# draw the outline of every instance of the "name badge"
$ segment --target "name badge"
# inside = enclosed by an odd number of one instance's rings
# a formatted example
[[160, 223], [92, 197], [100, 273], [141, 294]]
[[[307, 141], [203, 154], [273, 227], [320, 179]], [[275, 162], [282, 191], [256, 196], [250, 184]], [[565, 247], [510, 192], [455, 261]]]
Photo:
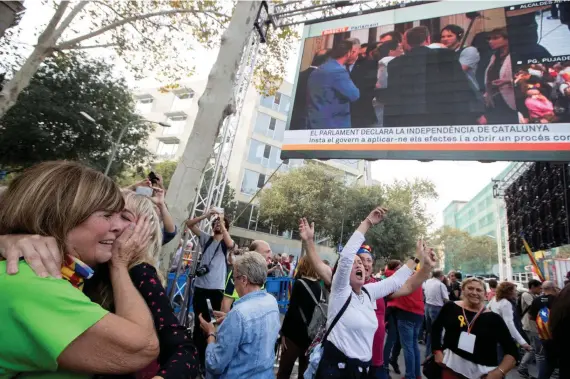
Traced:
[[458, 345], [458, 348], [462, 350], [472, 354], [474, 351], [474, 347], [476, 339], [476, 335], [465, 332], [461, 332]]

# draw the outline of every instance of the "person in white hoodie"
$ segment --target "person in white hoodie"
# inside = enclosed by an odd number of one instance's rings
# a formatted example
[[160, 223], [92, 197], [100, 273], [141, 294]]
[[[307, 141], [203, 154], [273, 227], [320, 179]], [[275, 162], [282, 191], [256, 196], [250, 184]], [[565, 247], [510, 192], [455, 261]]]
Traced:
[[497, 288], [495, 297], [489, 302], [488, 307], [491, 311], [498, 314], [502, 317], [508, 328], [513, 339], [523, 348], [528, 351], [532, 348], [531, 347], [517, 329], [514, 322], [514, 311], [510, 300], [514, 300], [517, 296], [516, 285], [511, 282], [501, 282]]

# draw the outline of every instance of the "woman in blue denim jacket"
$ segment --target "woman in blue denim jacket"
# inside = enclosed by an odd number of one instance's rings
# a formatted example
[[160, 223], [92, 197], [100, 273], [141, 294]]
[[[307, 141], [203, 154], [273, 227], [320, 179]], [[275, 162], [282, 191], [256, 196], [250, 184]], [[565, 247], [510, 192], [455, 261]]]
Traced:
[[206, 368], [207, 378], [223, 379], [230, 378], [266, 379], [275, 377], [273, 365], [275, 360], [274, 346], [280, 329], [280, 321], [278, 305], [274, 297], [261, 289], [267, 278], [267, 265], [264, 257], [256, 252], [248, 252], [235, 259], [233, 266], [233, 275], [235, 288], [240, 298], [234, 304], [233, 308], [227, 315], [220, 312], [215, 312], [216, 321], [221, 324], [217, 334], [214, 324], [205, 320], [203, 315], [199, 315], [201, 326], [207, 336], [206, 360]]

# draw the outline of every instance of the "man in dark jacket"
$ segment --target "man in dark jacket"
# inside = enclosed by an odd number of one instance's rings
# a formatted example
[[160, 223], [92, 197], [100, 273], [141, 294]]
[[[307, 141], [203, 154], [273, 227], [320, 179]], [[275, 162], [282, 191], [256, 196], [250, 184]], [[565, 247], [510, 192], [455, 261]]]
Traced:
[[328, 53], [331, 50], [327, 49], [322, 49], [317, 52], [313, 59], [309, 68], [300, 72], [297, 80], [297, 84], [289, 131], [290, 130], [303, 130], [307, 129], [307, 100], [308, 82], [310, 74], [329, 59]]
[[418, 26], [406, 31], [404, 38], [406, 53], [390, 62], [388, 66], [388, 86], [381, 100], [385, 105], [384, 112], [384, 127], [472, 125], [478, 122], [484, 123], [482, 116], [484, 112], [483, 104], [477, 100], [462, 69], [455, 52], [449, 49], [430, 49], [430, 32], [426, 26]]

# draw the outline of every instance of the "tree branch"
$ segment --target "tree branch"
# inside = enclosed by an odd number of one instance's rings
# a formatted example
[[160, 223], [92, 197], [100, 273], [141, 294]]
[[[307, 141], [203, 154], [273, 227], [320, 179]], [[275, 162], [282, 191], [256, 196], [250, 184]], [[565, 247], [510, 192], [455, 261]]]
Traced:
[[226, 17], [226, 15], [216, 12], [204, 12], [193, 9], [178, 9], [174, 10], [168, 10], [150, 13], [143, 15], [139, 15], [123, 18], [123, 19], [110, 24], [98, 30], [92, 32], [61, 43], [56, 47], [61, 50], [66, 49], [70, 49], [82, 41], [95, 37], [125, 24], [154, 17], [173, 14], [184, 13], [191, 13], [195, 14], [200, 13], [208, 13], [222, 17]]
[[44, 30], [38, 38], [38, 45], [41, 44], [47, 40], [52, 36], [52, 32], [56, 29], [57, 25], [63, 16], [66, 10], [69, 5], [69, 0], [61, 1], [56, 10], [54, 15]]
[[107, 44], [94, 45], [82, 46], [71, 47], [68, 49], [81, 50], [91, 49], [100, 48], [104, 48], [108, 47], [117, 46], [117, 44], [113, 43], [109, 43]]
[[64, 20], [57, 28], [54, 33], [56, 40], [60, 37], [67, 27], [68, 27], [75, 17], [88, 3], [87, 1], [81, 1], [74, 7]]

